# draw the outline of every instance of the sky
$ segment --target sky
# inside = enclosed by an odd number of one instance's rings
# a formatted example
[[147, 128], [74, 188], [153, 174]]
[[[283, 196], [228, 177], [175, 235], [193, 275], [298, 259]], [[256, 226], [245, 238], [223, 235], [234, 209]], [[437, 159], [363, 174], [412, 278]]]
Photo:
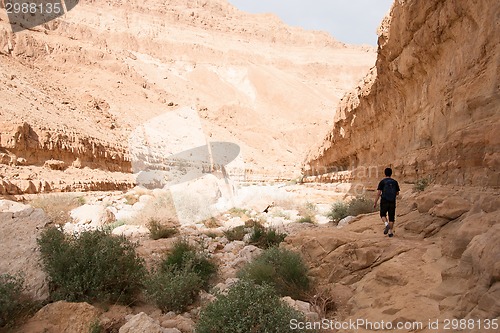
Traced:
[[367, 44], [376, 46], [377, 42], [377, 37], [376, 32], [379, 25], [385, 15], [389, 10], [392, 4], [393, 0], [227, 0], [238, 9], [252, 13], [272, 13], [276, 15], [287, 24], [293, 26], [299, 26], [309, 30], [320, 30], [329, 32], [334, 38], [342, 42], [352, 44]]

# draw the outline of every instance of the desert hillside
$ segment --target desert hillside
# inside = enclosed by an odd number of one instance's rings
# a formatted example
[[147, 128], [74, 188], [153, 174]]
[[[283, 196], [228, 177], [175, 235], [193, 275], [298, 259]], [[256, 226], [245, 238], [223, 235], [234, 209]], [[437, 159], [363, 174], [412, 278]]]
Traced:
[[[364, 83], [343, 97], [330, 132], [321, 145], [310, 152], [305, 173], [330, 180], [332, 171], [351, 171], [350, 177], [363, 181], [380, 177], [385, 166], [391, 165], [399, 178], [412, 182], [422, 178], [429, 178], [441, 184], [484, 186], [499, 186], [500, 117], [499, 63], [500, 55], [498, 36], [500, 32], [498, 24], [491, 23], [498, 21], [499, 1], [428, 1], [424, 2], [411, 1], [403, 3], [396, 1], [390, 15], [380, 27], [379, 46], [376, 66], [365, 78]], [[365, 172], [369, 167], [380, 172]]]
[[[1, 168], [5, 177], [0, 193], [12, 194], [46, 192], [57, 190], [107, 190], [128, 188], [134, 183], [128, 176], [120, 174], [132, 172], [129, 137], [134, 130], [170, 112], [185, 108], [194, 110], [205, 142], [229, 142], [240, 146], [247, 176], [257, 178], [295, 178], [308, 149], [326, 133], [337, 103], [346, 90], [356, 84], [374, 63], [375, 53], [373, 49], [344, 45], [323, 32], [312, 32], [286, 26], [277, 17], [270, 15], [253, 15], [241, 12], [224, 1], [179, 1], [158, 1], [140, 2], [80, 1], [75, 8], [62, 17], [40, 26], [13, 34], [4, 10], [0, 12], [0, 92], [2, 99], [0, 110], [0, 130]], [[176, 150], [164, 154], [174, 154], [193, 147], [187, 142], [182, 148], [182, 133], [175, 138], [169, 137], [163, 140], [179, 140]], [[163, 133], [170, 133], [180, 126], [163, 127]], [[186, 131], [191, 132], [188, 121]], [[91, 176], [86, 168], [93, 169]]]

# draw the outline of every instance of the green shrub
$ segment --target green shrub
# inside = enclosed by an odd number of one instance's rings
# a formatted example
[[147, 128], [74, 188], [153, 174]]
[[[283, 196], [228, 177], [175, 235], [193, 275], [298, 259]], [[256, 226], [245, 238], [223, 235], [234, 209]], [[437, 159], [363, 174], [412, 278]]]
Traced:
[[414, 192], [421, 192], [425, 190], [426, 189], [430, 182], [428, 178], [420, 178], [422, 179], [418, 179], [415, 183], [413, 189]]
[[206, 234], [205, 235], [210, 238], [214, 239], [218, 237], [219, 236], [218, 234], [214, 232], [209, 231], [204, 233]]
[[0, 274], [0, 327], [12, 323], [14, 318], [18, 315], [21, 310], [22, 306], [23, 279], [19, 277], [6, 274]]
[[187, 307], [195, 301], [198, 294], [201, 289], [203, 282], [200, 276], [188, 266], [181, 269], [175, 268], [167, 269], [160, 269], [152, 273], [146, 284], [146, 291], [149, 298], [153, 300], [160, 309], [165, 312], [173, 311], [180, 312], [185, 311]]
[[242, 241], [244, 237], [246, 234], [245, 226], [238, 226], [224, 231], [224, 236], [230, 241]]
[[156, 219], [152, 218], [148, 222], [147, 226], [150, 232], [150, 236], [153, 240], [157, 240], [163, 238], [168, 238], [178, 233], [177, 229], [173, 227], [169, 227], [162, 224]]
[[[240, 281], [231, 288], [226, 295], [219, 295], [215, 301], [207, 305], [201, 312], [200, 317], [195, 330], [198, 333], [245, 333], [254, 332], [259, 333], [263, 332], [268, 333], [285, 333], [292, 332], [290, 325], [291, 320], [295, 319], [299, 322], [305, 322], [303, 314], [295, 310], [281, 300], [276, 294], [273, 288], [267, 285], [255, 285], [247, 281]], [[292, 331], [302, 333], [307, 331], [298, 329]]]
[[348, 216], [348, 205], [344, 202], [340, 201], [336, 201], [338, 202], [333, 203], [330, 211], [328, 212], [327, 217], [332, 221], [336, 223], [337, 223], [344, 218]]
[[303, 298], [305, 293], [309, 289], [310, 285], [308, 274], [308, 269], [299, 254], [286, 249], [281, 249], [276, 247], [272, 247], [264, 251], [254, 260], [243, 267], [238, 273], [238, 277], [246, 280], [250, 280], [259, 285], [267, 284], [275, 288], [278, 293], [282, 296], [289, 296], [295, 299]]
[[202, 286], [206, 288], [211, 278], [217, 272], [217, 266], [208, 258], [206, 254], [192, 246], [186, 240], [180, 240], [176, 242], [172, 251], [161, 264], [161, 270], [166, 272], [174, 270], [181, 270], [188, 269], [198, 275], [202, 282]]
[[246, 215], [247, 211], [246, 209], [233, 207], [227, 212], [233, 216], [238, 216], [242, 217], [242, 216]]
[[348, 216], [356, 216], [360, 214], [370, 213], [374, 211], [373, 205], [373, 201], [363, 196], [358, 196], [347, 203], [340, 201], [333, 203], [331, 209], [327, 215], [333, 222], [337, 223], [344, 218]]
[[308, 216], [304, 216], [306, 217], [302, 217], [297, 220], [296, 223], [314, 223], [313, 218], [314, 217]]
[[370, 213], [374, 211], [373, 205], [373, 201], [363, 196], [357, 196], [350, 201], [348, 205], [348, 216], [356, 216], [362, 214]]
[[112, 236], [109, 232], [96, 230], [82, 233], [77, 237], [65, 235], [59, 229], [50, 228], [43, 231], [38, 241], [44, 267], [50, 281], [52, 298], [57, 300], [78, 301], [104, 301], [128, 303], [133, 301], [135, 294], [142, 288], [142, 281], [146, 273], [143, 261], [135, 252], [136, 245], [124, 238]]
[[286, 233], [281, 233], [277, 231], [273, 228], [266, 228], [261, 225], [254, 225], [253, 230], [250, 237], [250, 243], [260, 248], [266, 249], [271, 247], [276, 246], [283, 242], [287, 235]]
[[91, 333], [100, 333], [104, 331], [104, 329], [99, 320], [97, 318], [96, 320], [92, 322], [89, 328], [88, 332]]

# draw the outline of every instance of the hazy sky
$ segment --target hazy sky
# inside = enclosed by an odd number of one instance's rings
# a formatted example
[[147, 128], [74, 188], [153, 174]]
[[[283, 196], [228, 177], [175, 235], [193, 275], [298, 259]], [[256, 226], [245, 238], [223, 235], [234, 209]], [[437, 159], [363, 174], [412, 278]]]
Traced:
[[355, 44], [370, 44], [375, 46], [377, 41], [376, 31], [382, 19], [389, 10], [392, 4], [393, 0], [227, 0], [238, 9], [253, 13], [274, 13], [283, 20], [286, 24], [294, 26], [300, 26], [306, 29], [321, 30], [329, 32], [336, 39], [346, 43]]

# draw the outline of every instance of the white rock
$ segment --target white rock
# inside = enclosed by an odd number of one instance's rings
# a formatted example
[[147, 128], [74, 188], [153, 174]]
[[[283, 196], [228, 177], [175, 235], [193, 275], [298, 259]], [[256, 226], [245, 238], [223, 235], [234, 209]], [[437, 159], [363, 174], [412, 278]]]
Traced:
[[0, 200], [0, 212], [9, 212], [13, 213], [20, 212], [27, 209], [31, 208], [31, 206], [16, 202], [8, 200]]
[[310, 304], [310, 303], [298, 300], [295, 300], [288, 296], [282, 298], [282, 302], [283, 301], [290, 306], [295, 309], [303, 313], [309, 321], [316, 321], [320, 319], [320, 318], [319, 314], [314, 311], [313, 310]]
[[223, 249], [224, 252], [236, 253], [242, 250], [245, 246], [245, 242], [243, 241], [234, 241], [225, 245]]
[[0, 274], [3, 273], [15, 275], [20, 274], [24, 277], [25, 289], [24, 291], [36, 300], [42, 300], [48, 297], [49, 291], [46, 274], [41, 266], [40, 253], [38, 247], [37, 240], [45, 226], [49, 223], [49, 219], [42, 209], [34, 209], [30, 206], [1, 200], [0, 204], [3, 210], [0, 214]]
[[239, 257], [243, 259], [247, 262], [250, 262], [263, 252], [263, 250], [253, 245], [246, 245], [239, 253]]
[[223, 223], [224, 227], [227, 229], [233, 228], [239, 226], [244, 225], [244, 221], [238, 216], [230, 218], [228, 220]]
[[337, 226], [337, 228], [342, 228], [342, 227], [347, 225], [352, 222], [355, 218], [354, 216], [348, 216], [340, 220]]
[[126, 324], [119, 329], [119, 333], [146, 333], [144, 332], [151, 333], [181, 333], [180, 331], [174, 328], [162, 328], [159, 323], [149, 316], [143, 312], [133, 316], [128, 320]]
[[315, 215], [315, 219], [317, 224], [328, 224], [330, 221], [330, 219], [326, 216], [320, 214], [316, 214], [318, 215]]
[[93, 226], [101, 226], [101, 220], [105, 214], [103, 205], [97, 205], [85, 204], [70, 211], [70, 215], [73, 220], [75, 224], [90, 224]]
[[126, 237], [136, 237], [140, 236], [147, 235], [149, 234], [149, 230], [145, 227], [144, 226], [130, 225], [122, 225], [112, 230], [112, 234], [115, 235], [122, 235]]
[[310, 303], [298, 300], [297, 301], [296, 299], [295, 304], [296, 309], [304, 313], [306, 313], [311, 312], [311, 308]]

